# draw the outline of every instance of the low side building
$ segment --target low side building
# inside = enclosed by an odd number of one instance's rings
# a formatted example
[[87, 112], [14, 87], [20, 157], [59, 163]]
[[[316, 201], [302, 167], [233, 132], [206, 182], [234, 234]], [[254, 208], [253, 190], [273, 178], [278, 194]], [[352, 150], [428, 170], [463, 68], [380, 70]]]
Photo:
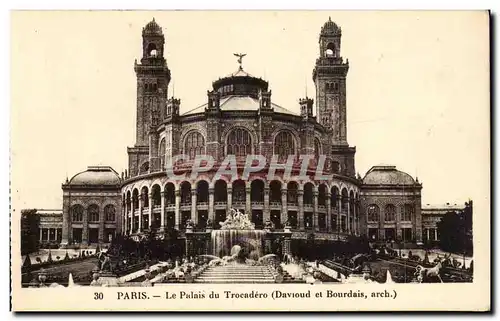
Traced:
[[120, 190], [121, 184], [121, 180], [118, 174], [110, 166], [89, 166], [86, 171], [77, 174], [64, 184], [62, 185], [63, 193], [63, 213], [62, 234], [61, 245], [74, 244], [86, 244], [109, 243], [115, 236], [121, 232], [120, 220], [118, 214], [121, 213], [121, 195]]
[[373, 241], [397, 242], [402, 241], [419, 244], [422, 243], [422, 234], [421, 195], [422, 185], [408, 174], [404, 172], [397, 170], [395, 166], [389, 165], [378, 165], [371, 168], [364, 177], [361, 187], [361, 213], [366, 214], [361, 216], [363, 229], [363, 234]]
[[424, 242], [435, 242], [439, 241], [439, 232], [437, 226], [437, 224], [441, 219], [444, 215], [450, 212], [459, 212], [464, 211], [465, 205], [457, 204], [445, 203], [447, 204], [424, 204], [422, 207], [422, 224], [423, 238]]
[[35, 214], [39, 216], [39, 224], [38, 237], [41, 247], [43, 248], [47, 246], [47, 244], [56, 244], [61, 242], [62, 238], [63, 214], [61, 209], [38, 209]]

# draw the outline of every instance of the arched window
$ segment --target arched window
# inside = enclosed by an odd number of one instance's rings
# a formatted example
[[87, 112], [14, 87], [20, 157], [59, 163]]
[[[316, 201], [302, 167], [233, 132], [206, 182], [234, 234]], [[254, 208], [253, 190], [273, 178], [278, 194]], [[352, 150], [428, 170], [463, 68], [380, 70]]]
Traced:
[[147, 48], [147, 53], [149, 57], [156, 57], [157, 55], [157, 49], [155, 44], [154, 43], [150, 43]]
[[82, 222], [83, 220], [83, 215], [84, 209], [82, 205], [77, 204], [72, 206], [70, 211], [71, 213], [72, 221], [75, 222]]
[[173, 183], [167, 183], [165, 189], [165, 201], [167, 205], [171, 205], [175, 204], [175, 187]]
[[385, 221], [395, 221], [396, 213], [396, 207], [392, 204], [388, 204], [385, 208]]
[[205, 147], [205, 141], [203, 136], [197, 131], [192, 131], [186, 136], [185, 143], [185, 149], [184, 153], [188, 155], [189, 155], [190, 159], [194, 159], [196, 155], [201, 155], [204, 153]]
[[99, 220], [99, 209], [98, 205], [94, 204], [92, 204], [88, 207], [87, 211], [88, 211], [89, 222], [98, 222]]
[[327, 189], [325, 184], [320, 184], [318, 190], [318, 204], [324, 206], [326, 205], [326, 198]]
[[338, 206], [339, 195], [339, 191], [337, 187], [335, 186], [333, 186], [331, 190], [331, 207], [333, 208], [337, 208]]
[[313, 189], [314, 187], [312, 183], [307, 183], [304, 185], [303, 192], [303, 204], [307, 204], [309, 205], [313, 204]]
[[188, 182], [185, 181], [181, 183], [180, 193], [181, 199], [181, 204], [187, 204], [191, 203], [191, 184]]
[[140, 168], [140, 174], [143, 174], [148, 173], [149, 169], [149, 162], [147, 161], [143, 163]]
[[314, 141], [314, 149], [315, 159], [318, 160], [321, 153], [321, 146], [320, 142], [318, 138], [315, 138]]
[[275, 137], [274, 146], [274, 154], [278, 155], [279, 159], [281, 160], [285, 160], [287, 159], [289, 155], [295, 155], [295, 143], [292, 134], [288, 131], [282, 131]]
[[227, 200], [227, 184], [225, 181], [221, 180], [217, 180], [215, 184], [214, 191], [214, 198], [215, 202], [226, 202]]
[[139, 191], [136, 189], [133, 190], [132, 199], [132, 204], [134, 211], [137, 210], [138, 210], [139, 204]]
[[336, 54], [335, 49], [335, 45], [333, 43], [329, 43], [325, 52], [325, 56], [331, 58], [335, 57]]
[[335, 173], [340, 173], [340, 163], [336, 161], [333, 161], [332, 164], [332, 172]]
[[402, 211], [401, 216], [401, 221], [411, 222], [415, 212], [415, 208], [414, 205], [410, 204], [406, 204], [402, 206], [401, 211]]
[[115, 209], [114, 205], [110, 204], [109, 204], [104, 207], [104, 209], [105, 221], [114, 222], [115, 220]]
[[270, 183], [270, 187], [269, 189], [270, 193], [269, 198], [270, 198], [270, 202], [274, 202], [281, 203], [281, 182], [277, 181], [273, 181]]
[[165, 159], [166, 147], [165, 138], [163, 138], [160, 142], [158, 151], [158, 155], [160, 159], [160, 167], [162, 170], [165, 169]]
[[374, 204], [372, 204], [367, 207], [367, 215], [368, 221], [370, 221], [374, 222], [379, 221], [380, 214], [380, 210], [378, 206]]
[[347, 206], [349, 199], [347, 190], [344, 188], [341, 193], [341, 210], [343, 210], [347, 209]]
[[155, 184], [156, 185], [153, 185], [151, 190], [152, 196], [152, 200], [153, 204], [150, 204], [154, 207], [162, 205], [161, 204], [161, 189], [159, 185]]
[[251, 193], [250, 198], [251, 196], [251, 202], [264, 202], [264, 185], [263, 181], [259, 180], [253, 180], [251, 183]]
[[241, 128], [237, 128], [232, 130], [228, 137], [227, 142], [227, 154], [230, 155], [241, 156], [245, 156], [252, 153], [251, 144], [251, 138], [249, 132], [246, 130]]
[[244, 202], [246, 201], [246, 197], [245, 182], [242, 180], [237, 180], [233, 182], [232, 187], [232, 200], [234, 203], [239, 202]]

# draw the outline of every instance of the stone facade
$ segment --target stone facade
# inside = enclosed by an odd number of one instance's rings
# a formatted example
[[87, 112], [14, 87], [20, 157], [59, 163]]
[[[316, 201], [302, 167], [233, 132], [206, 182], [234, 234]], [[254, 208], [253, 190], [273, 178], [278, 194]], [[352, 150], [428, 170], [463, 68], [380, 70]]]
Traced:
[[65, 245], [74, 243], [83, 244], [109, 243], [113, 237], [121, 232], [120, 218], [121, 204], [120, 190], [121, 182], [120, 178], [116, 172], [109, 167], [105, 166], [91, 166], [86, 171], [79, 173], [62, 185], [63, 193], [63, 212], [62, 237], [61, 244]]
[[422, 243], [422, 237], [421, 193], [422, 185], [407, 174], [398, 170], [393, 166], [382, 165], [384, 166], [375, 166], [370, 169], [363, 180], [361, 195], [361, 207], [364, 229], [363, 234], [372, 240], [417, 243]]
[[[212, 83], [212, 90], [207, 91], [207, 103], [180, 115], [180, 100], [174, 97], [167, 100], [156, 100], [159, 106], [147, 109], [140, 98], [137, 103], [138, 115], [149, 114], [149, 146], [145, 148], [145, 135], [138, 134], [136, 144], [128, 149], [129, 167], [121, 188], [123, 208], [121, 224], [125, 233], [136, 234], [151, 228], [184, 230], [187, 220], [192, 220], [196, 228], [205, 228], [207, 223], [223, 221], [227, 210], [234, 207], [250, 215], [257, 227], [263, 227], [265, 222], [271, 221], [277, 229], [283, 228], [285, 222], [289, 221], [294, 231], [310, 231], [357, 235], [361, 234], [359, 206], [360, 179], [355, 177], [354, 148], [347, 144], [346, 124], [345, 79], [348, 67], [340, 60], [340, 35], [335, 32], [336, 25], [329, 20], [320, 34], [320, 57], [313, 73], [318, 93], [325, 93], [325, 85], [337, 104], [334, 112], [323, 98], [316, 100], [320, 118], [328, 112], [331, 119], [328, 124], [319, 122], [313, 114], [314, 101], [307, 97], [299, 100], [300, 114], [296, 114], [278, 105], [273, 101], [269, 83], [246, 72], [241, 65], [237, 71]], [[135, 65], [138, 82], [138, 96], [142, 95], [144, 82], [167, 85], [171, 75], [163, 57], [164, 36], [154, 20], [144, 28], [151, 32], [143, 33], [143, 47], [148, 49], [152, 38], [157, 51], [154, 57], [145, 49], [140, 63]], [[241, 179], [244, 157], [249, 154], [261, 154], [269, 161], [276, 155], [283, 164], [289, 155], [294, 158], [293, 170], [297, 170], [301, 165], [297, 159], [300, 154], [313, 155], [306, 181], [296, 174], [285, 178], [283, 170], [278, 170], [274, 179], [268, 179], [263, 172], [252, 174], [249, 178]], [[190, 179], [190, 167], [196, 155], [210, 155], [218, 167], [227, 155], [235, 155], [239, 166], [237, 177], [214, 179], [215, 170]], [[178, 164], [189, 177], [183, 180], [171, 180], [164, 171], [173, 157], [180, 154], [188, 155], [189, 159]], [[325, 155], [325, 173], [331, 175], [330, 180], [320, 181], [313, 174], [321, 155]], [[167, 94], [166, 87], [157, 86], [158, 92], [149, 93], [154, 97]], [[144, 117], [137, 116], [137, 131], [144, 130]], [[329, 41], [335, 44], [335, 57], [329, 54]]]
[[[144, 27], [142, 34], [142, 58], [134, 63], [137, 87], [135, 144], [127, 148], [128, 168], [120, 177], [112, 168], [93, 166], [63, 184], [63, 208], [61, 218], [61, 243], [103, 243], [118, 233], [138, 235], [149, 229], [185, 231], [188, 220], [192, 221], [195, 230], [217, 228], [229, 209], [235, 208], [249, 215], [258, 229], [271, 222], [278, 231], [289, 225], [292, 239], [312, 237], [325, 240], [347, 240], [348, 235], [363, 236], [380, 241], [422, 242], [422, 228], [426, 236], [435, 225], [434, 214], [423, 215], [421, 200], [422, 184], [392, 166], [375, 166], [362, 178], [356, 174], [355, 163], [356, 148], [347, 143], [347, 122], [346, 79], [350, 64], [341, 57], [341, 28], [329, 19], [322, 27], [319, 36], [319, 55], [313, 70], [316, 93], [315, 101], [307, 97], [298, 100], [300, 113], [295, 113], [274, 102], [269, 82], [246, 73], [239, 58], [240, 66], [235, 72], [213, 82], [205, 104], [180, 114], [180, 99], [167, 96], [171, 75], [164, 56], [166, 40], [161, 27], [153, 20]], [[291, 169], [291, 176], [285, 176], [285, 168], [278, 169], [274, 178], [268, 178], [266, 169], [242, 178], [245, 156], [249, 154], [263, 155], [268, 162], [274, 157], [283, 165], [290, 155], [293, 162], [286, 170]], [[215, 160], [214, 169], [191, 177], [191, 167], [197, 155], [209, 155]], [[238, 166], [236, 176], [214, 177], [227, 155], [234, 155]], [[172, 159], [182, 153], [188, 157], [174, 164], [177, 174], [187, 174], [183, 180], [167, 177], [167, 169], [172, 169]], [[297, 175], [301, 166], [299, 154], [313, 155], [305, 179]], [[331, 176], [326, 180], [320, 180], [314, 174], [322, 155], [326, 156], [323, 173]]]

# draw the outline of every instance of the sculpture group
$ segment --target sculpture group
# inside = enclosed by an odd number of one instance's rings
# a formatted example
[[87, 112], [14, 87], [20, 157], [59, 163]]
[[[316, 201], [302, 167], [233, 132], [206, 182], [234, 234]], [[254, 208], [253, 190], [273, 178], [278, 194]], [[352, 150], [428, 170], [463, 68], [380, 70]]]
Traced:
[[251, 222], [247, 214], [242, 213], [236, 209], [231, 208], [227, 215], [225, 222], [219, 222], [222, 230], [255, 230], [255, 224]]

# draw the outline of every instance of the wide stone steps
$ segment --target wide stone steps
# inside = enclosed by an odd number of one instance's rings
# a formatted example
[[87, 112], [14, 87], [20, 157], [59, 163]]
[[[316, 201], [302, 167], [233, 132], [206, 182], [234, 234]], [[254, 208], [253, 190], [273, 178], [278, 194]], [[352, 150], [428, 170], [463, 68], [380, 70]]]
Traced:
[[274, 277], [268, 267], [259, 266], [233, 265], [235, 266], [221, 266], [209, 267], [196, 278], [193, 282], [200, 283], [275, 283]]

